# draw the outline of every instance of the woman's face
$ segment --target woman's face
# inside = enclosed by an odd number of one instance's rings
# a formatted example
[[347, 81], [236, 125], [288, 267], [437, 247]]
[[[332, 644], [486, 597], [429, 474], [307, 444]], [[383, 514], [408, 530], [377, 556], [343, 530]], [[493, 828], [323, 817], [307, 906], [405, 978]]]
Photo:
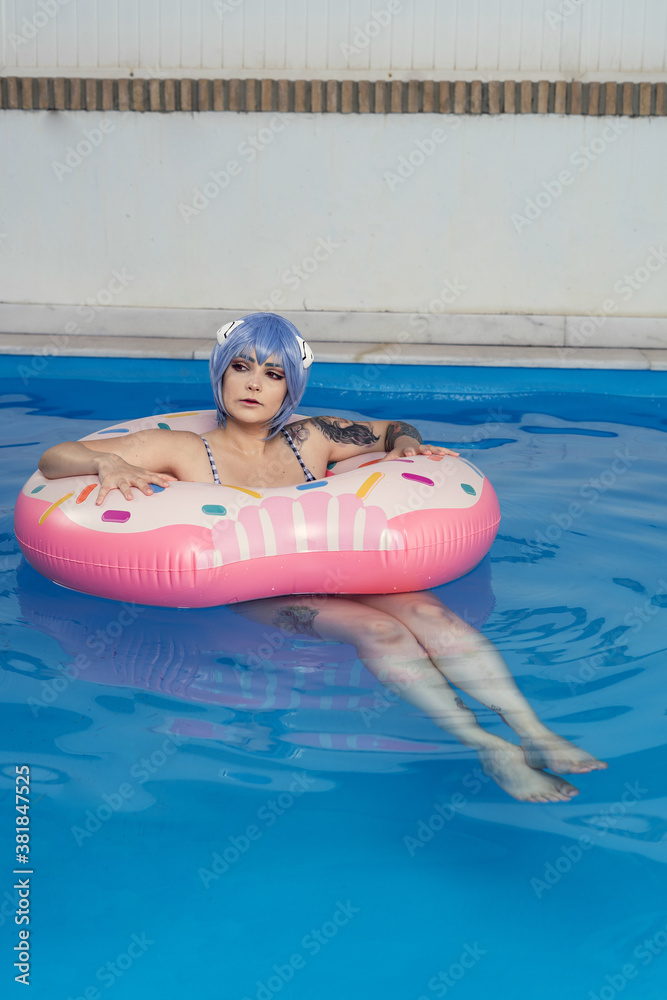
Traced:
[[245, 423], [250, 422], [262, 425], [269, 423], [275, 416], [283, 402], [287, 393], [287, 386], [284, 369], [278, 364], [272, 354], [261, 366], [257, 361], [253, 348], [247, 351], [247, 357], [239, 356], [233, 359], [224, 373], [222, 381], [222, 399], [227, 414], [234, 419]]

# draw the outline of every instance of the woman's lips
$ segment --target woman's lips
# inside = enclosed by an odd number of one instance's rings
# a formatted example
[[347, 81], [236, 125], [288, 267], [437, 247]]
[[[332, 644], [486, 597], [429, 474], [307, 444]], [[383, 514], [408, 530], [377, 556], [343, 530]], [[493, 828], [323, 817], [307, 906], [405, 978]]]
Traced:
[[241, 402], [250, 405], [262, 405], [258, 400], [252, 399], [242, 399]]

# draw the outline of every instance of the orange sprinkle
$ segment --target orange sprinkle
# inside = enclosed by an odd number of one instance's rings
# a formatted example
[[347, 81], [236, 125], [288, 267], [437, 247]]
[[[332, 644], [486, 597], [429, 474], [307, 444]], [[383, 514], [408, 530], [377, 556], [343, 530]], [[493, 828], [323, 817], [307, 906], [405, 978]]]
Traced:
[[361, 468], [376, 464], [381, 461], [383, 460], [381, 459], [377, 459], [361, 464], [356, 468]]
[[357, 489], [356, 496], [360, 499], [364, 499], [384, 476], [383, 473], [376, 472], [367, 478], [358, 490]]
[[159, 414], [163, 418], [188, 417], [198, 415], [200, 411], [187, 411], [189, 412], [184, 412], [165, 414]]
[[76, 501], [77, 504], [84, 502], [98, 484], [89, 484], [83, 489], [77, 498]]
[[65, 495], [49, 506], [44, 512], [39, 519], [38, 524], [42, 525], [48, 516], [58, 507], [68, 499], [72, 497], [75, 493], [71, 492]]
[[238, 491], [243, 492], [253, 497], [258, 498], [262, 498], [264, 494], [245, 488], [243, 488], [229, 484], [221, 484], [228, 488], [234, 489]]

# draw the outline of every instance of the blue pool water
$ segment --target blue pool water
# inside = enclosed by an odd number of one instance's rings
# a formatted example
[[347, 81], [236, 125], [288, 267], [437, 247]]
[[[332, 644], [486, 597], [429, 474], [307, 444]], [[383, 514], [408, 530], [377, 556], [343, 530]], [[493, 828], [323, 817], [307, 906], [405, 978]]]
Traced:
[[[45, 448], [125, 418], [211, 406], [203, 363], [53, 359], [38, 373], [27, 359], [3, 358], [2, 449], [0, 749], [0, 967], [3, 995], [23, 995], [15, 982], [14, 795], [16, 765], [31, 767], [31, 997], [51, 1000], [84, 997], [238, 1000], [337, 1000], [511, 997], [516, 1000], [664, 999], [667, 992], [666, 820], [664, 730], [667, 705], [663, 675], [667, 612], [664, 518], [667, 375], [651, 373], [319, 366], [305, 400], [305, 412], [349, 412], [409, 419], [432, 441], [457, 447], [491, 478], [500, 500], [503, 521], [489, 558], [464, 580], [437, 589], [442, 600], [482, 630], [502, 651], [522, 692], [548, 726], [610, 763], [608, 770], [573, 779], [582, 793], [569, 804], [532, 805], [515, 802], [477, 771], [475, 756], [402, 701], [371, 713], [383, 691], [349, 646], [301, 640], [281, 644], [259, 669], [246, 666], [247, 652], [266, 642], [261, 630], [222, 608], [196, 611], [132, 608], [59, 589], [24, 564], [11, 528], [14, 498]], [[468, 700], [491, 732], [510, 734], [495, 714]], [[67, 667], [83, 654], [78, 679], [68, 679]]]

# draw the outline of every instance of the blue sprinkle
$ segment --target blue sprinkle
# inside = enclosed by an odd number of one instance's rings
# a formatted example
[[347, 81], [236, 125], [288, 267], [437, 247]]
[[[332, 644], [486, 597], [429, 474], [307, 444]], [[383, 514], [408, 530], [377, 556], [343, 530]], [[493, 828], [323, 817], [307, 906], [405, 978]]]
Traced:
[[111, 428], [107, 429], [97, 432], [100, 434], [110, 434], [115, 435], [125, 433], [129, 433], [129, 428]]
[[163, 492], [165, 488], [158, 485], [154, 483], [149, 484], [152, 489], [154, 493], [158, 493]]
[[159, 429], [171, 429], [169, 424], [163, 422], [159, 422], [157, 426], [158, 426]]
[[297, 486], [297, 490], [306, 490], [318, 488], [327, 485], [326, 479], [321, 481], [305, 483]]
[[34, 488], [31, 492], [31, 494], [34, 494], [39, 492], [44, 489], [46, 484], [42, 484]]
[[211, 515], [218, 515], [222, 516], [226, 515], [227, 511], [225, 507], [220, 505], [205, 505], [201, 508], [203, 513]]
[[472, 486], [468, 484], [462, 483], [461, 487], [465, 493], [469, 495], [476, 496], [476, 490]]

